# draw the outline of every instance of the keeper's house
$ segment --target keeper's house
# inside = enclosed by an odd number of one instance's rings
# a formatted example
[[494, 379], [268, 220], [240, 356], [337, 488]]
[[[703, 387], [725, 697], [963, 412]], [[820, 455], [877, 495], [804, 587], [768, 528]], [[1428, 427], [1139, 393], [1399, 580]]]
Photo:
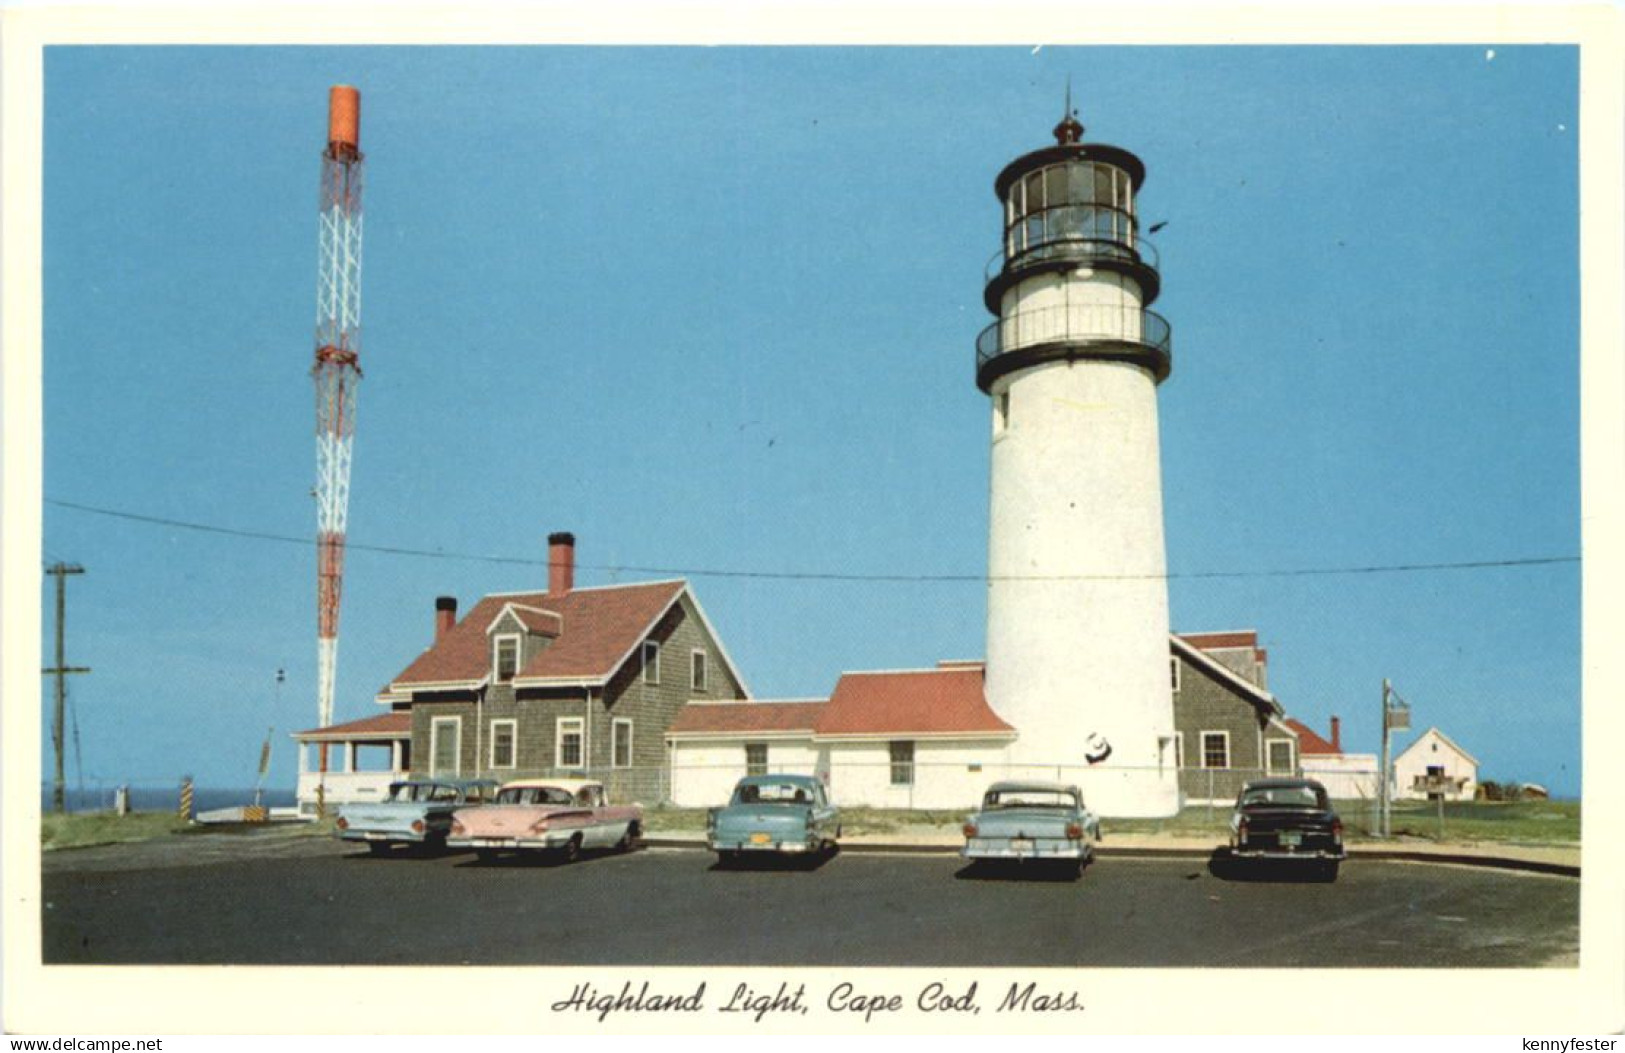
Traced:
[[[379, 799], [391, 781], [406, 774], [506, 780], [531, 776], [590, 774], [604, 779], [613, 799], [658, 802], [665, 797], [666, 729], [689, 701], [748, 698], [747, 688], [687, 583], [681, 580], [583, 588], [574, 588], [574, 537], [560, 532], [550, 537], [548, 590], [485, 595], [459, 622], [453, 597], [436, 600], [434, 642], [386, 686], [375, 700], [389, 712], [362, 720], [295, 734], [301, 745], [300, 803], [302, 811], [313, 813], [319, 786], [326, 804]], [[371, 765], [360, 762], [363, 752], [377, 758]]]

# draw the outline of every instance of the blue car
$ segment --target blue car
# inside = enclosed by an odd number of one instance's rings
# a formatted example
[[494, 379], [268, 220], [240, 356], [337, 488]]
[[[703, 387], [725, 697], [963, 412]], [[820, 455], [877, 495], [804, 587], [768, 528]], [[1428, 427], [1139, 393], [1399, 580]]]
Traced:
[[444, 848], [449, 833], [453, 811], [487, 803], [494, 798], [497, 786], [495, 780], [459, 780], [415, 778], [392, 783], [386, 798], [381, 802], [348, 804], [341, 807], [337, 821], [337, 835], [341, 840], [365, 842], [374, 856], [387, 854], [396, 843], [431, 848]]
[[707, 842], [725, 866], [749, 854], [795, 854], [805, 856], [834, 853], [841, 832], [839, 811], [830, 800], [825, 786], [817, 777], [798, 775], [749, 775], [737, 783], [728, 806], [709, 810], [707, 820]]
[[1100, 819], [1086, 807], [1078, 787], [1046, 781], [1000, 781], [988, 786], [980, 811], [969, 817], [963, 827], [965, 843], [960, 855], [973, 862], [1052, 862], [1081, 871], [1092, 858], [1095, 844], [1100, 838]]

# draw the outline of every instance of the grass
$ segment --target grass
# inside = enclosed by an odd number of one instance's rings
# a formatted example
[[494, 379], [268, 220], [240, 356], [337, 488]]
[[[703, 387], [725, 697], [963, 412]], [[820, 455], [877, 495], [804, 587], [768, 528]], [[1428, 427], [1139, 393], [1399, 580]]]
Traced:
[[[146, 812], [120, 817], [111, 813], [47, 814], [41, 819], [43, 851], [148, 840], [166, 835], [211, 832], [293, 837], [330, 836], [334, 831], [331, 818], [320, 822], [196, 826], [182, 822], [174, 813]], [[1442, 840], [1454, 842], [1488, 842], [1534, 844], [1578, 844], [1581, 833], [1579, 801], [1474, 802], [1446, 803]], [[897, 834], [957, 836], [969, 809], [924, 811], [855, 807], [842, 809], [843, 834], [862, 836]], [[1229, 805], [1191, 805], [1169, 819], [1107, 819], [1103, 825], [1108, 841], [1113, 833], [1165, 834], [1222, 838], [1228, 828]], [[1391, 825], [1395, 838], [1441, 840], [1436, 806], [1425, 802], [1395, 802]], [[651, 835], [694, 834], [704, 829], [707, 808], [650, 807], [645, 811], [644, 830]], [[1346, 801], [1335, 804], [1344, 821], [1349, 842], [1370, 841], [1375, 811], [1370, 801]]]
[[111, 812], [90, 813], [60, 814], [46, 813], [41, 821], [41, 847], [45, 851], [144, 841], [170, 835], [188, 835], [206, 832], [246, 834], [260, 834], [266, 836], [299, 837], [333, 835], [333, 821], [265, 824], [221, 824], [199, 825], [189, 823], [170, 812], [133, 812], [123, 817]]
[[[1457, 842], [1479, 841], [1534, 844], [1578, 844], [1580, 836], [1580, 803], [1575, 801], [1474, 802], [1445, 803], [1442, 840]], [[844, 833], [858, 836], [899, 833], [956, 835], [970, 809], [947, 811], [912, 811], [855, 807], [841, 810]], [[1228, 829], [1230, 805], [1189, 805], [1176, 816], [1165, 819], [1108, 819], [1102, 824], [1108, 841], [1113, 833], [1163, 834], [1222, 838]], [[1436, 805], [1423, 802], [1395, 802], [1392, 813], [1392, 831], [1395, 837], [1440, 840]], [[648, 808], [645, 814], [645, 830], [655, 836], [701, 831], [705, 827], [705, 808]], [[1371, 801], [1335, 802], [1350, 842], [1370, 841], [1375, 809]]]
[[[1445, 802], [1442, 836], [1437, 803], [1405, 801], [1393, 803], [1390, 828], [1394, 837], [1457, 842], [1479, 841], [1536, 844], [1578, 844], [1580, 837], [1580, 805], [1579, 801]], [[1226, 832], [1231, 811], [1229, 805], [1190, 805], [1170, 819], [1109, 819], [1105, 825], [1107, 832], [1217, 836]], [[1351, 842], [1372, 841], [1377, 818], [1375, 803], [1366, 799], [1333, 802], [1345, 824], [1345, 837]]]
[[157, 837], [184, 832], [189, 826], [174, 813], [160, 812], [136, 812], [123, 816], [109, 812], [61, 814], [48, 813], [41, 817], [41, 844], [44, 851], [147, 840]]

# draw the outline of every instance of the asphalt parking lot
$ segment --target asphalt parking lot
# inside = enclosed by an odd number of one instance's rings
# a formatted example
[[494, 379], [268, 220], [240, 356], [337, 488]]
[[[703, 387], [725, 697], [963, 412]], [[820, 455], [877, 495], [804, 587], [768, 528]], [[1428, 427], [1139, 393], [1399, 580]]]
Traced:
[[1197, 858], [1102, 858], [1080, 878], [1028, 870], [983, 872], [950, 855], [843, 854], [818, 865], [717, 869], [709, 852], [658, 848], [561, 864], [524, 861], [476, 862], [471, 855], [377, 858], [327, 839], [301, 839], [266, 850], [250, 844], [169, 851], [142, 846], [53, 853], [43, 866], [43, 959], [48, 963], [241, 964], [489, 964], [1236, 967], [1517, 967], [1576, 964], [1580, 882], [1566, 877], [1443, 865], [1352, 860], [1333, 885], [1302, 879], [1289, 872], [1231, 875]]

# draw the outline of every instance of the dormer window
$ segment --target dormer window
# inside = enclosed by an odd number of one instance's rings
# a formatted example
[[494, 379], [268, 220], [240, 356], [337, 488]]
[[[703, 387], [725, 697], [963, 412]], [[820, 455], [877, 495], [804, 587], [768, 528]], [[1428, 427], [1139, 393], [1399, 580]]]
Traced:
[[495, 638], [493, 660], [493, 682], [500, 684], [511, 683], [516, 675], [519, 662], [519, 653], [520, 639], [518, 635], [503, 635]]
[[643, 668], [643, 682], [657, 685], [660, 681], [660, 646], [658, 641], [652, 640], [645, 640], [642, 648]]

